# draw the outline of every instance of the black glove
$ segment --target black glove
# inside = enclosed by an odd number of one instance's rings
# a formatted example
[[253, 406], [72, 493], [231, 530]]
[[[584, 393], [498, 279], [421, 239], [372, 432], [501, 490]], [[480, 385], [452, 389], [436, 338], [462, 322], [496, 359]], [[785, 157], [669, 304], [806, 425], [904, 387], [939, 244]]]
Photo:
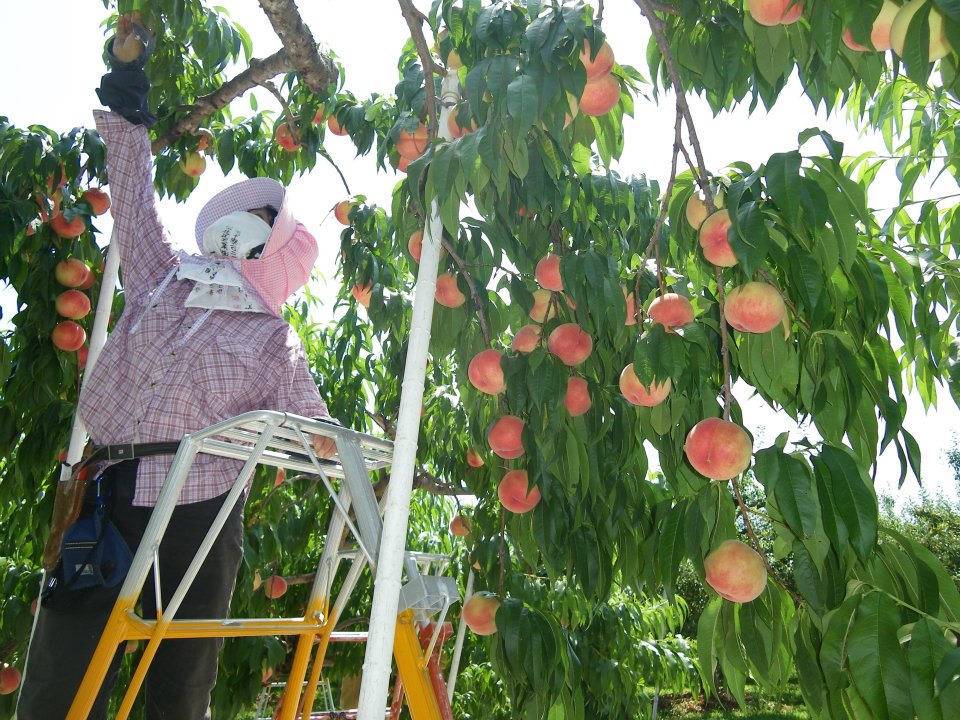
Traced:
[[113, 39], [108, 46], [108, 54], [111, 67], [111, 71], [103, 76], [97, 94], [102, 103], [132, 123], [150, 127], [156, 123], [157, 119], [148, 108], [147, 98], [150, 88], [150, 83], [143, 68], [155, 48], [156, 38], [138, 25], [133, 25], [133, 31], [145, 46], [144, 50], [136, 60], [124, 63], [115, 58], [112, 51]]

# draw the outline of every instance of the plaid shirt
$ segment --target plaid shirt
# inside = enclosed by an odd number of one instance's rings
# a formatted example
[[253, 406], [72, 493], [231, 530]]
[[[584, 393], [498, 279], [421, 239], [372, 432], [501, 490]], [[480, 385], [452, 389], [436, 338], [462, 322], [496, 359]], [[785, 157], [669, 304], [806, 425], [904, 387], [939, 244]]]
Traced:
[[[273, 409], [311, 417], [330, 417], [308, 368], [301, 340], [282, 318], [266, 314], [214, 310], [190, 333], [207, 310], [184, 305], [194, 282], [173, 278], [156, 297], [158, 287], [178, 265], [178, 256], [168, 240], [157, 212], [148, 132], [144, 127], [132, 125], [117, 114], [97, 110], [96, 125], [107, 146], [111, 196], [125, 291], [125, 308], [80, 394], [79, 412], [94, 444], [179, 440], [185, 434], [250, 410]], [[243, 462], [199, 454], [180, 496], [180, 504], [204, 501], [230, 490]], [[155, 505], [173, 456], [156, 456], [140, 459], [134, 505]]]

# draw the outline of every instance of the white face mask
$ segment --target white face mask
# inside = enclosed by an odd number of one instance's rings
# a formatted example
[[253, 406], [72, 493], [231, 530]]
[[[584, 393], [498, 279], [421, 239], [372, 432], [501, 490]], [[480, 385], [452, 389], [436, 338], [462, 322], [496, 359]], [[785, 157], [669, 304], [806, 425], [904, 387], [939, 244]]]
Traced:
[[246, 211], [235, 211], [216, 220], [207, 227], [203, 235], [203, 248], [207, 254], [237, 258], [248, 258], [251, 252], [259, 248], [257, 256], [261, 255], [272, 230], [271, 226], [258, 216]]

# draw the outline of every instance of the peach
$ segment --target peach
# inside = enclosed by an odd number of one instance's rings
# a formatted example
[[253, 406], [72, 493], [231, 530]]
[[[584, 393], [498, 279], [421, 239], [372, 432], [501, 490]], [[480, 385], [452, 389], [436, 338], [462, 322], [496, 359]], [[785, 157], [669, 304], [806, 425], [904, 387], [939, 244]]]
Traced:
[[448, 308], [456, 308], [461, 306], [466, 302], [466, 297], [460, 290], [457, 284], [457, 276], [452, 273], [443, 273], [437, 278], [435, 296], [436, 302]]
[[844, 29], [842, 36], [842, 41], [846, 47], [855, 52], [865, 52], [870, 51], [871, 48], [856, 42], [853, 38], [851, 30], [849, 27]]
[[91, 208], [91, 211], [94, 216], [99, 216], [106, 212], [110, 207], [110, 199], [108, 194], [102, 190], [97, 188], [91, 188], [83, 192], [82, 198], [87, 201]]
[[625, 325], [628, 326], [636, 325], [637, 321], [636, 312], [636, 306], [635, 297], [633, 293], [627, 290], [626, 286], [622, 285], [622, 290], [625, 298], [626, 308], [626, 312]]
[[607, 74], [587, 82], [579, 100], [579, 111], [590, 116], [600, 116], [604, 115], [615, 107], [619, 101], [621, 92], [620, 84], [616, 77], [611, 74]]
[[891, 34], [893, 21], [900, 10], [900, 6], [891, 0], [885, 0], [878, 15], [873, 24], [870, 38], [874, 49], [882, 52], [892, 48]]
[[279, 487], [283, 485], [286, 480], [286, 470], [283, 468], [278, 468], [276, 474], [274, 483], [274, 487]]
[[86, 283], [91, 274], [90, 267], [78, 259], [74, 258], [69, 258], [58, 263], [55, 268], [55, 277], [60, 284], [69, 287], [79, 287]]
[[277, 599], [286, 593], [288, 586], [286, 579], [281, 576], [274, 575], [266, 579], [263, 583], [262, 587], [267, 598], [272, 599]]
[[754, 21], [761, 25], [771, 26], [791, 24], [799, 20], [803, 12], [803, 4], [798, 2], [794, 5], [794, 0], [747, 0], [747, 9]]
[[418, 230], [412, 233], [408, 241], [408, 250], [415, 262], [419, 264], [422, 251], [423, 230]]
[[777, 288], [764, 282], [752, 281], [731, 290], [726, 297], [724, 308], [724, 317], [731, 326], [740, 331], [754, 333], [766, 333], [781, 324], [786, 313], [785, 305]]
[[286, 151], [291, 152], [295, 152], [301, 148], [294, 138], [293, 131], [286, 122], [276, 127], [275, 134], [275, 139], [278, 145]]
[[534, 301], [534, 305], [529, 313], [529, 317], [538, 323], [542, 323], [556, 316], [558, 311], [557, 308], [557, 303], [554, 303], [552, 308], [550, 307], [552, 292], [544, 289], [538, 289], [533, 292]]
[[82, 216], [76, 216], [68, 222], [63, 214], [56, 214], [50, 222], [50, 227], [60, 238], [69, 239], [79, 237], [86, 229], [86, 224]]
[[568, 381], [566, 390], [563, 402], [567, 410], [572, 417], [576, 417], [582, 415], [588, 411], [592, 405], [592, 401], [589, 391], [587, 381], [581, 377], [570, 377]]
[[400, 157], [397, 164], [397, 171], [406, 173], [409, 166], [410, 161], [406, 158]]
[[511, 348], [518, 353], [528, 353], [533, 351], [537, 346], [539, 342], [541, 334], [541, 327], [537, 325], [527, 325], [520, 328], [514, 337], [511, 343]]
[[86, 340], [86, 334], [84, 329], [74, 321], [66, 320], [57, 324], [52, 332], [51, 337], [53, 344], [62, 351], [71, 352], [77, 351], [83, 345]]
[[498, 486], [498, 498], [505, 509], [517, 514], [523, 514], [533, 509], [540, 502], [541, 494], [538, 488], [529, 486], [528, 473], [524, 470], [512, 470], [504, 475]]
[[345, 226], [349, 226], [351, 223], [349, 216], [352, 210], [356, 207], [357, 203], [349, 200], [342, 200], [333, 207], [334, 215], [338, 222]]
[[503, 415], [495, 421], [488, 432], [487, 439], [492, 451], [499, 457], [503, 459], [514, 459], [523, 455], [525, 451], [522, 442], [522, 435], [525, 423], [519, 418], [512, 415]]
[[56, 311], [62, 316], [74, 320], [81, 319], [87, 315], [90, 311], [91, 307], [90, 299], [82, 291], [71, 289], [65, 291], [59, 295], [55, 302]]
[[351, 291], [353, 296], [361, 306], [365, 307], [369, 307], [371, 299], [372, 287], [372, 282], [367, 282], [365, 285], [355, 284]]
[[494, 634], [497, 630], [495, 619], [501, 602], [494, 594], [483, 591], [474, 594], [465, 602], [462, 611], [462, 618], [468, 627], [477, 635], [486, 636]]
[[469, 518], [461, 514], [457, 514], [451, 521], [449, 525], [450, 532], [455, 536], [460, 537], [465, 537], [470, 534], [471, 526]]
[[79, 369], [82, 370], [85, 368], [87, 361], [88, 357], [89, 349], [85, 344], [77, 350], [77, 356]]
[[731, 222], [728, 210], [722, 209], [710, 215], [702, 224], [699, 230], [698, 240], [707, 261], [721, 267], [731, 267], [739, 263], [729, 243], [728, 232], [731, 226]]
[[605, 41], [597, 53], [595, 58], [591, 59], [591, 47], [589, 41], [585, 40], [583, 47], [579, 54], [579, 58], [585, 68], [588, 81], [599, 77], [608, 74], [612, 68], [614, 63], [614, 54], [608, 42]]
[[576, 323], [565, 323], [555, 328], [548, 338], [547, 349], [569, 367], [578, 365], [588, 358], [592, 351], [593, 345], [591, 336], [587, 333]]
[[663, 402], [669, 394], [672, 384], [669, 377], [659, 383], [654, 382], [649, 385], [642, 384], [637, 377], [632, 363], [624, 367], [619, 378], [619, 387], [622, 394], [631, 404], [646, 407], [653, 407]]
[[179, 166], [182, 172], [187, 175], [194, 178], [198, 177], [205, 171], [206, 165], [206, 159], [200, 153], [194, 152], [189, 153], [180, 161]]
[[539, 285], [544, 289], [558, 292], [563, 290], [563, 284], [560, 272], [560, 257], [554, 254], [550, 253], [540, 260], [537, 265], [535, 271], [535, 278]]
[[319, 106], [314, 115], [312, 121], [312, 125], [319, 125], [324, 122], [325, 118], [325, 109], [322, 105]]
[[476, 131], [478, 127], [476, 121], [471, 118], [470, 125], [466, 127], [461, 127], [457, 120], [457, 118], [460, 106], [454, 106], [451, 110], [448, 116], [447, 125], [452, 139], [457, 139], [471, 133]]
[[399, 155], [409, 161], [417, 160], [426, 150], [429, 144], [428, 130], [424, 124], [420, 123], [417, 128], [413, 133], [403, 130], [400, 133], [396, 145]]
[[708, 478], [716, 480], [728, 480], [738, 476], [749, 466], [752, 454], [752, 440], [745, 430], [735, 423], [718, 418], [707, 418], [696, 424], [689, 433], [685, 441], [684, 451], [688, 460], [696, 471]]
[[484, 461], [480, 455], [476, 452], [472, 450], [468, 450], [466, 454], [466, 460], [469, 466], [476, 468], [480, 467], [484, 465]]
[[477, 353], [470, 362], [468, 368], [468, 377], [472, 385], [481, 392], [493, 395], [497, 395], [505, 390], [506, 385], [501, 365], [502, 353], [494, 349], [489, 349]]
[[652, 322], [661, 324], [669, 332], [673, 332], [672, 328], [685, 325], [693, 321], [694, 315], [693, 307], [687, 298], [675, 293], [666, 293], [652, 300], [647, 312]]
[[330, 132], [338, 136], [343, 136], [347, 134], [347, 130], [341, 125], [335, 116], [332, 113], [327, 119], [327, 126]]
[[[891, 47], [899, 56], [903, 55], [908, 28], [914, 16], [929, 0], [909, 0], [897, 13], [891, 25], [890, 36]], [[929, 58], [931, 62], [939, 59], [950, 53], [952, 49], [946, 35], [946, 28], [943, 14], [931, 3], [929, 18]]]
[[687, 221], [695, 230], [699, 229], [709, 214], [707, 204], [696, 192], [689, 197], [685, 207], [685, 216]]
[[704, 559], [705, 580], [722, 598], [738, 603], [751, 602], [762, 594], [766, 586], [767, 580], [766, 566], [762, 557], [750, 546], [740, 541], [731, 539], [723, 542]]
[[8, 695], [12, 693], [19, 687], [21, 679], [21, 674], [18, 669], [5, 664], [2, 670], [0, 670], [0, 695]]

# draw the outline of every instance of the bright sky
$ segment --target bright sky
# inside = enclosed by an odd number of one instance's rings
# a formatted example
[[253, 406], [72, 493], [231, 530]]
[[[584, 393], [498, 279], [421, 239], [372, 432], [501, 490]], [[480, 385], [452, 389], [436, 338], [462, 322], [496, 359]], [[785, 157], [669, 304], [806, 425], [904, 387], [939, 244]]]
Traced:
[[[105, 13], [100, 1], [31, 0], [27, 2], [2, 1], [4, 21], [0, 26], [0, 67], [4, 67], [0, 96], [0, 111], [19, 127], [38, 122], [60, 132], [78, 125], [92, 125], [91, 109], [100, 107], [94, 91], [104, 70], [99, 52], [105, 37], [99, 24]], [[302, 15], [318, 42], [336, 52], [347, 71], [346, 86], [361, 98], [374, 92], [390, 95], [397, 81], [396, 60], [408, 32], [397, 5], [386, 0], [328, 0], [300, 3]], [[885, 153], [878, 137], [859, 138], [856, 130], [841, 119], [816, 116], [796, 83], [786, 90], [773, 113], [750, 116], [739, 110], [714, 119], [704, 102], [690, 101], [708, 165], [715, 171], [736, 160], [758, 165], [774, 153], [796, 149], [797, 133], [811, 126], [827, 128], [853, 155], [869, 150]], [[296, 214], [315, 234], [322, 250], [317, 266], [328, 275], [315, 290], [321, 297], [331, 299], [336, 293], [333, 276], [341, 227], [326, 213], [347, 194], [334, 171], [323, 161], [310, 176], [295, 179], [289, 190]], [[626, 150], [616, 169], [623, 174], [644, 173], [665, 183], [669, 171], [674, 115], [671, 99], [662, 99], [660, 108], [638, 96], [635, 119], [626, 123]], [[907, 425], [922, 446], [924, 487], [956, 494], [944, 453], [956, 444], [956, 428], [960, 428], [960, 413], [944, 389], [939, 408], [925, 417], [919, 397], [911, 397]], [[604, 29], [620, 63], [637, 67], [645, 75], [648, 30], [634, 2], [606, 2]], [[391, 172], [377, 174], [371, 157], [355, 159], [349, 139], [330, 136], [327, 147], [355, 193], [362, 193], [378, 205], [389, 207], [391, 192], [399, 177]], [[169, 230], [186, 247], [193, 247], [193, 222], [206, 199], [241, 177], [236, 173], [224, 179], [215, 163], [210, 162], [197, 190], [184, 205], [164, 201], [160, 209]], [[251, 32], [256, 57], [265, 57], [280, 46], [256, 0], [231, 0], [226, 4], [233, 18]], [[747, 424], [761, 447], [770, 444], [779, 432], [791, 429], [791, 424], [757, 402], [748, 402]], [[881, 492], [894, 493], [900, 465], [893, 450], [882, 456], [878, 475]], [[875, 207], [890, 207], [896, 200], [895, 184], [890, 183], [870, 199]], [[0, 292], [4, 319], [15, 311], [10, 293]], [[919, 488], [911, 477], [902, 490], [914, 494]], [[272, 98], [259, 96], [261, 106], [272, 104]], [[244, 98], [237, 112], [248, 109]]]

